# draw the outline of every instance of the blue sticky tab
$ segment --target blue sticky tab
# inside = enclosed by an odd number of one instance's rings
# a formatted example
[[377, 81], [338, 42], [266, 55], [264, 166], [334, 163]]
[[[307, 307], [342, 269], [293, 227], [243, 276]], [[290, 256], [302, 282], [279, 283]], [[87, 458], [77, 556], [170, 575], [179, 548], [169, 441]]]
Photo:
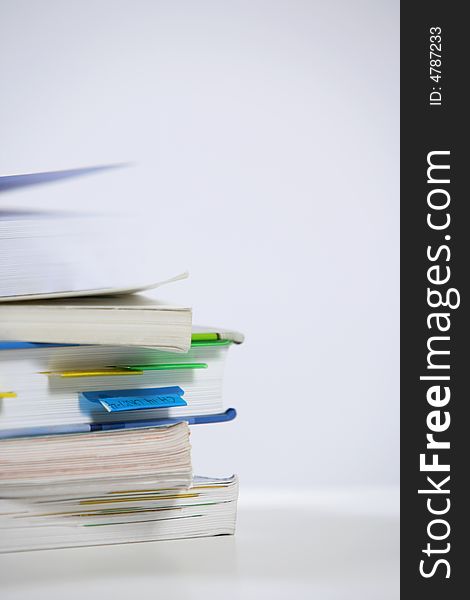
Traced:
[[84, 392], [79, 395], [89, 401], [98, 402], [109, 412], [120, 412], [134, 410], [140, 410], [164, 408], [169, 408], [177, 406], [186, 406], [187, 402], [182, 397], [184, 391], [178, 386], [171, 387], [125, 390], [115, 390]]

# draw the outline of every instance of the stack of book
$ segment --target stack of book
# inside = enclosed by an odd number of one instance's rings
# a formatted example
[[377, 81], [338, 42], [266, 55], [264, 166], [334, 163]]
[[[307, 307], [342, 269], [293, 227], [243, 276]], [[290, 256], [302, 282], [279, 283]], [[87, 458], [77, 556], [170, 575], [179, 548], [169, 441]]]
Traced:
[[[0, 552], [234, 534], [238, 485], [236, 476], [219, 479], [192, 476], [189, 425], [230, 421], [237, 415], [233, 408], [224, 409], [222, 399], [223, 368], [229, 347], [244, 340], [241, 334], [221, 329], [193, 327], [191, 309], [160, 303], [139, 293], [141, 289], [119, 285], [79, 289], [75, 284], [66, 289], [56, 277], [36, 288], [26, 276], [15, 289], [15, 267], [8, 267], [7, 244], [15, 238], [15, 231], [40, 231], [37, 214], [21, 215], [22, 227], [17, 228], [18, 215], [0, 209], [0, 264], [10, 280], [0, 292]], [[29, 261], [27, 250], [15, 254], [18, 263]], [[18, 234], [15, 243], [27, 248], [27, 241]], [[28, 182], [28, 176], [16, 179], [20, 186]], [[41, 243], [46, 248], [48, 232]]]

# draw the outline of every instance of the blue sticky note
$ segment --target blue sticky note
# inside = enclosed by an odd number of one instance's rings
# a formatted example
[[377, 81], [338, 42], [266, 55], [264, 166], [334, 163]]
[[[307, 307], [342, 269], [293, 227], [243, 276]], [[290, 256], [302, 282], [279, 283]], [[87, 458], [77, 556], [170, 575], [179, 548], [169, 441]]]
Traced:
[[140, 410], [164, 408], [169, 408], [177, 406], [186, 406], [187, 402], [182, 397], [184, 391], [178, 386], [171, 387], [123, 390], [114, 390], [83, 392], [80, 396], [92, 402], [98, 402], [109, 412], [120, 412], [132, 410]]

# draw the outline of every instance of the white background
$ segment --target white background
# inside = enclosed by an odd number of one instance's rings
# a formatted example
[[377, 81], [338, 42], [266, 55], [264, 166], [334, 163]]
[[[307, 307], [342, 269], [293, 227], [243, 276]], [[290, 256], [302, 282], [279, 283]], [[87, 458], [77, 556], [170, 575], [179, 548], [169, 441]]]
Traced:
[[[149, 281], [158, 277], [158, 265], [170, 258], [191, 271], [191, 279], [166, 289], [163, 297], [194, 306], [195, 322], [236, 328], [246, 333], [246, 344], [230, 351], [225, 390], [226, 405], [238, 407], [239, 420], [223, 426], [192, 428], [195, 471], [209, 475], [239, 473], [244, 487], [302, 486], [392, 485], [398, 483], [398, 295], [398, 145], [399, 139], [398, 2], [380, 0], [278, 1], [181, 1], [107, 0], [43, 1], [1, 0], [0, 25], [0, 172], [7, 173], [64, 168], [131, 159], [137, 166], [126, 170], [3, 196], [0, 202], [13, 206], [55, 206], [141, 214], [153, 226], [152, 253], [144, 251], [138, 259], [148, 265]], [[129, 249], [140, 255], [139, 231], [129, 230]]]

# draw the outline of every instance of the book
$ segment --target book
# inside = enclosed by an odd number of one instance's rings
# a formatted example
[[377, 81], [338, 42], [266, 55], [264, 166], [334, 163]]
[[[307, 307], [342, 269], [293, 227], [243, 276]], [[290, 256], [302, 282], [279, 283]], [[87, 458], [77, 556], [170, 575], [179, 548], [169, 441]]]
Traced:
[[193, 538], [234, 534], [235, 530], [238, 489], [238, 479], [234, 476], [223, 479], [196, 477], [188, 489], [172, 488], [163, 489], [147, 486], [145, 490], [135, 490], [124, 478], [115, 481], [117, 487], [108, 493], [96, 491], [92, 494], [70, 494], [66, 492], [58, 497], [30, 496], [26, 498], [0, 499], [0, 552], [8, 552], [138, 542]]
[[[121, 426], [148, 426], [153, 421], [164, 422], [168, 419], [189, 419], [196, 416], [195, 422], [211, 422], [201, 417], [215, 416], [212, 422], [233, 419], [234, 411], [228, 414], [224, 410], [222, 392], [224, 368], [228, 351], [233, 343], [242, 343], [242, 334], [221, 329], [200, 328], [194, 327], [190, 350], [186, 353], [172, 353], [149, 347], [85, 345], [58, 345], [24, 342], [0, 342], [0, 395], [2, 406], [0, 414], [0, 438], [41, 433], [84, 431], [109, 427], [113, 424]], [[117, 410], [109, 410], [112, 401], [118, 404]]]
[[[28, 211], [10, 210], [0, 207], [0, 302], [131, 293], [153, 289], [187, 277], [188, 273], [172, 260], [152, 261], [152, 271], [155, 275], [149, 281], [148, 266], [141, 258], [153, 250], [152, 241], [148, 236], [148, 228], [144, 230], [142, 218], [138, 216], [124, 217], [99, 214], [80, 214], [42, 210]], [[128, 231], [143, 231], [137, 245]]]
[[[22, 210], [6, 207], [7, 192], [17, 189], [60, 181], [122, 167], [118, 164], [96, 166], [58, 171], [1, 176], [0, 181], [1, 204], [0, 212], [0, 302], [22, 300], [123, 293], [128, 293], [157, 287], [187, 276], [187, 272], [178, 265], [172, 263], [171, 256], [166, 255], [165, 260], [152, 261], [152, 270], [156, 275], [154, 279], [149, 281], [145, 262], [141, 257], [155, 254], [155, 232], [147, 227], [147, 219], [138, 215], [115, 215], [95, 213], [85, 214], [65, 210], [55, 211], [38, 209]], [[130, 233], [134, 231], [142, 232], [137, 238]]]
[[183, 422], [172, 426], [121, 431], [84, 433], [49, 436], [14, 438], [0, 441], [0, 477], [2, 498], [50, 497], [57, 498], [65, 492], [69, 495], [103, 493], [112, 493], [126, 482], [126, 486], [134, 490], [142, 490], [150, 486], [154, 488], [187, 487], [191, 481], [192, 473], [188, 425]]
[[6, 340], [71, 344], [91, 344], [137, 346], [152, 346], [168, 350], [185, 352], [189, 349], [191, 337], [191, 309], [186, 307], [169, 306], [141, 295], [132, 294], [113, 296], [59, 299], [44, 301], [31, 301], [0, 304], [0, 339]]

